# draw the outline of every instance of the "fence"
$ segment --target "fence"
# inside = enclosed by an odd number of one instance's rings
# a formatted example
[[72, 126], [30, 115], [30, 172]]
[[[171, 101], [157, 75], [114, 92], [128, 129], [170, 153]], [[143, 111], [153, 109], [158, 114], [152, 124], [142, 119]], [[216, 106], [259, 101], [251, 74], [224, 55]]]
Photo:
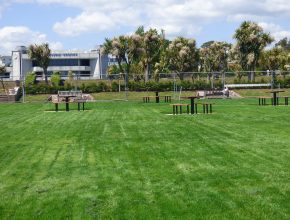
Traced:
[[[204, 89], [213, 89], [217, 88], [221, 89], [226, 85], [234, 85], [229, 87], [235, 88], [242, 87], [260, 87], [273, 85], [273, 72], [269, 71], [255, 71], [255, 82], [250, 82], [248, 76], [253, 72], [241, 71], [235, 72], [190, 72], [168, 73], [163, 73], [153, 74], [149, 76], [149, 82], [145, 83], [144, 74], [129, 74], [129, 84], [125, 85], [124, 74], [103, 75], [100, 80], [90, 75], [82, 75], [74, 74], [73, 76], [61, 75], [63, 86], [61, 88], [43, 85], [45, 83], [38, 83], [34, 89], [36, 89], [35, 93], [55, 93], [59, 90], [75, 90], [79, 89], [88, 93], [92, 93], [104, 91], [127, 92], [128, 90], [135, 91], [171, 91], [176, 92], [182, 90], [184, 91]], [[18, 80], [13, 80], [13, 74], [8, 78], [3, 76], [2, 78], [7, 89], [15, 87], [15, 85], [22, 88], [24, 96], [31, 92], [25, 82], [25, 78]], [[278, 87], [284, 88], [285, 87], [290, 87], [290, 71], [275, 71], [276, 80]], [[37, 81], [41, 82], [44, 78], [40, 76], [37, 76]], [[71, 86], [65, 87], [66, 84], [70, 84]], [[246, 84], [250, 84], [252, 86], [246, 86]], [[241, 84], [241, 86], [237, 86], [237, 84]]]

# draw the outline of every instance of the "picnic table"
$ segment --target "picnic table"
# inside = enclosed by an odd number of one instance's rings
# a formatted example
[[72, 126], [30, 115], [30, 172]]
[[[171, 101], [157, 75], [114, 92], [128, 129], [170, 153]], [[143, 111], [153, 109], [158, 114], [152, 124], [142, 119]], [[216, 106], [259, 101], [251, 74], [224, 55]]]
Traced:
[[82, 92], [80, 91], [59, 91], [57, 97], [57, 99], [52, 100], [52, 104], [53, 102], [55, 105], [55, 111], [58, 111], [58, 105], [61, 103], [65, 103], [66, 107], [66, 111], [69, 111], [69, 104], [72, 103], [77, 103], [78, 105], [78, 109], [80, 112], [80, 107], [82, 103], [82, 108], [84, 112], [85, 107], [84, 107], [86, 100], [82, 98]]
[[277, 106], [279, 101], [278, 100], [277, 94], [279, 94], [281, 92], [286, 92], [283, 90], [272, 90], [267, 93], [272, 93], [272, 97], [273, 95], [272, 99], [273, 97], [272, 101], [273, 99], [272, 104], [272, 105], [276, 106], [276, 104]]
[[190, 99], [191, 103], [191, 114], [194, 114], [195, 112], [195, 99], [198, 99], [200, 97], [198, 96], [189, 96], [185, 97], [181, 97], [181, 98]]
[[153, 99], [155, 98], [155, 102], [158, 103], [160, 102], [160, 98], [163, 97], [164, 97], [164, 101], [167, 102], [171, 102], [171, 96], [165, 95], [166, 96], [161, 96], [160, 97], [159, 92], [155, 92], [155, 96], [143, 96], [142, 98], [144, 103], [148, 103], [150, 102], [150, 98], [154, 98]]
[[[183, 104], [177, 103], [179, 104], [172, 104], [173, 110], [173, 115], [180, 113], [178, 114], [182, 114], [183, 113], [182, 108], [182, 106], [186, 106], [187, 110], [187, 114], [189, 114], [189, 104]], [[178, 108], [179, 108], [179, 112], [178, 113]]]
[[271, 99], [271, 97], [264, 96], [260, 96], [259, 98], [258, 96], [259, 104], [260, 105], [266, 105], [266, 101], [267, 99]]

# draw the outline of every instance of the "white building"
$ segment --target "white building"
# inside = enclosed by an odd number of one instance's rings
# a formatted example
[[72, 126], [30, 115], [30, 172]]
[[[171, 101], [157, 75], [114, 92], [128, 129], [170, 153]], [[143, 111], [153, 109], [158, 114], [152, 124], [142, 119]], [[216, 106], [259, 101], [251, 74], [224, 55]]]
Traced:
[[[88, 52], [84, 51], [51, 51], [50, 63], [48, 69], [48, 76], [54, 72], [60, 72], [62, 77], [65, 78], [70, 71], [77, 76], [82, 79], [88, 78], [101, 79], [106, 79], [106, 72], [108, 65], [108, 55], [102, 55], [99, 48]], [[43, 75], [43, 70], [41, 67], [37, 66], [35, 61], [30, 59], [27, 53], [27, 48], [23, 46], [16, 47], [16, 50], [12, 51], [12, 70], [10, 74], [10, 80], [19, 80], [23, 79], [28, 72], [35, 72], [39, 78]]]

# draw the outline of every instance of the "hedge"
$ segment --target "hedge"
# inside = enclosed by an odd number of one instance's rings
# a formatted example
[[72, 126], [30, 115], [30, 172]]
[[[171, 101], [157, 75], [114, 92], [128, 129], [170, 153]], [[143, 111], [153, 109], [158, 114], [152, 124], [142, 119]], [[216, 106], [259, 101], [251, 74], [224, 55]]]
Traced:
[[[119, 85], [118, 81], [85, 81], [83, 82], [79, 82], [77, 87], [76, 87], [70, 83], [65, 82], [60, 85], [46, 84], [43, 82], [39, 82], [33, 85], [26, 85], [26, 94], [56, 94], [60, 90], [72, 90], [76, 88], [83, 91], [85, 93], [113, 92], [119, 91]], [[129, 91], [172, 91], [174, 86], [174, 81], [165, 81], [157, 82], [151, 81], [146, 83], [144, 82], [140, 82], [130, 81], [128, 85]], [[183, 91], [202, 90], [211, 88], [211, 84], [206, 82], [206, 80], [194, 81], [194, 82], [186, 80], [182, 81], [178, 81], [177, 84], [179, 90], [181, 86]], [[280, 78], [277, 81], [281, 88], [290, 88], [290, 77], [286, 77], [285, 79]], [[223, 85], [222, 80], [216, 80], [214, 83], [214, 87], [218, 89], [222, 89]], [[125, 88], [123, 82], [120, 86], [121, 91], [124, 91]], [[237, 81], [234, 83], [250, 83], [246, 81], [246, 82]], [[261, 82], [255, 82], [258, 83], [264, 83], [264, 80], [262, 78]]]

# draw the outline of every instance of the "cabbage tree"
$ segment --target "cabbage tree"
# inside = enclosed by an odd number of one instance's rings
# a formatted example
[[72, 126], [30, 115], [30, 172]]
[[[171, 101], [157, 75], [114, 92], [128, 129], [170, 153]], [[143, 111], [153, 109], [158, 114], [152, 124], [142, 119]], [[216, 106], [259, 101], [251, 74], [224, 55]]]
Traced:
[[250, 71], [249, 78], [250, 81], [254, 81], [255, 77], [255, 73], [254, 72], [258, 64], [258, 61], [260, 57], [261, 53], [266, 46], [272, 43], [274, 39], [269, 34], [264, 32], [262, 27], [257, 24], [257, 23], [249, 21], [244, 21], [240, 26], [235, 32], [234, 37], [237, 41], [236, 45], [239, 56], [239, 61], [243, 69], [247, 71]]
[[45, 78], [45, 82], [48, 83], [47, 76], [47, 69], [49, 65], [50, 59], [51, 49], [50, 51], [49, 44], [47, 43], [45, 43], [40, 45], [34, 44], [35, 45], [30, 45], [28, 49], [28, 54], [30, 58], [30, 59], [35, 60], [36, 64], [43, 69], [43, 73]]
[[108, 39], [104, 40], [106, 41], [104, 45], [103, 46], [102, 53], [106, 54], [110, 54], [116, 58], [118, 65], [119, 68], [122, 73], [124, 73], [126, 85], [128, 85], [129, 80], [128, 76], [130, 73], [132, 63], [139, 59], [139, 58], [143, 52], [143, 50], [141, 46], [141, 38], [139, 35], [133, 34], [135, 35], [127, 36], [122, 36], [116, 37], [112, 39]]
[[141, 57], [141, 61], [144, 67], [145, 72], [144, 77], [145, 75], [145, 82], [147, 82], [148, 81], [152, 71], [151, 70], [159, 60], [160, 58], [160, 54], [162, 50], [162, 46], [164, 39], [163, 40], [163, 35], [159, 33], [156, 29], [149, 29], [149, 30], [145, 32], [143, 27], [142, 26], [137, 29], [136, 34], [137, 34], [142, 37], [141, 38], [142, 42], [141, 42], [143, 50], [142, 56]]
[[182, 80], [184, 79], [184, 74], [185, 72], [189, 72], [196, 71], [198, 67], [199, 58], [198, 51], [196, 47], [196, 41], [193, 39], [188, 39], [183, 37], [179, 37], [175, 39], [169, 44], [169, 45], [167, 49], [167, 53], [166, 53], [168, 61], [168, 66], [169, 70], [176, 72], [181, 81]]
[[212, 41], [211, 43], [207, 45], [202, 47], [200, 50], [200, 61], [201, 67], [203, 71], [208, 72], [208, 80], [210, 80], [210, 76], [211, 78], [213, 72], [218, 72], [225, 71], [227, 70], [228, 62], [228, 55], [231, 48], [231, 45], [225, 42], [220, 42]]
[[0, 66], [0, 76], [4, 75], [6, 73], [6, 69], [5, 66]]

